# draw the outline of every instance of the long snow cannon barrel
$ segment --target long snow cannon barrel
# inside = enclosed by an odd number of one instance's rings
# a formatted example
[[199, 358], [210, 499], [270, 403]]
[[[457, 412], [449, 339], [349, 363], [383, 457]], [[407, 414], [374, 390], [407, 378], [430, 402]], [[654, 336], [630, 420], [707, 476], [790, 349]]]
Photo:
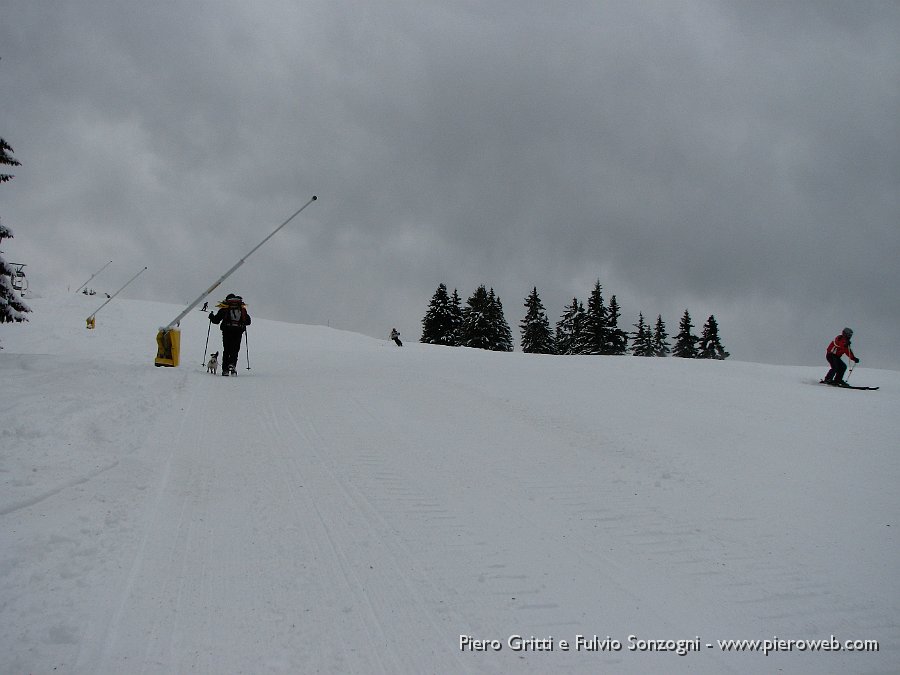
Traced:
[[113, 261], [110, 261], [107, 263], [90, 277], [83, 285], [76, 289], [75, 294], [82, 290], [92, 279], [103, 271]]
[[237, 269], [245, 262], [247, 258], [264, 244], [281, 229], [285, 226], [308, 206], [318, 198], [314, 195], [311, 199], [287, 219], [252, 249], [211, 286], [206, 290], [182, 312], [166, 326], [163, 330], [169, 330], [177, 326], [184, 317]]
[[157, 337], [158, 352], [155, 362], [156, 366], [176, 367], [178, 363], [178, 355], [180, 347], [180, 333], [176, 328], [184, 317], [236, 270], [258, 249], [290, 222], [312, 203], [318, 199], [314, 194], [310, 200], [301, 207], [254, 247], [233, 266], [190, 304], [174, 319], [166, 326], [160, 328]]
[[145, 266], [118, 290], [112, 295], [96, 310], [86, 319], [87, 327], [89, 329], [95, 329], [95, 318], [96, 314], [141, 274], [149, 268]]

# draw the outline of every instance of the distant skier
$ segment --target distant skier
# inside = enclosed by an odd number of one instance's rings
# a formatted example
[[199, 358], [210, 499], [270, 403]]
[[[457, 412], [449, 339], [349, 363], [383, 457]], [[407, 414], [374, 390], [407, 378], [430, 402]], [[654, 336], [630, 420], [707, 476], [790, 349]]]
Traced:
[[847, 366], [844, 362], [841, 357], [845, 355], [852, 361], [858, 364], [860, 361], [854, 354], [851, 349], [850, 345], [853, 332], [850, 328], [845, 327], [842, 332], [831, 341], [826, 351], [826, 357], [830, 366], [829, 370], [822, 382], [823, 383], [835, 386], [847, 386], [843, 379]]
[[396, 328], [392, 328], [390, 335], [390, 338], [394, 341], [397, 346], [402, 347], [403, 345], [400, 339], [400, 332]]
[[201, 310], [203, 312], [207, 311], [208, 306], [208, 302], [204, 302], [204, 303]]
[[224, 302], [218, 304], [218, 312], [209, 314], [209, 319], [212, 323], [219, 324], [222, 332], [223, 345], [222, 356], [222, 375], [236, 374], [236, 366], [242, 338], [247, 326], [251, 324], [251, 319], [241, 297], [233, 294], [228, 294]]

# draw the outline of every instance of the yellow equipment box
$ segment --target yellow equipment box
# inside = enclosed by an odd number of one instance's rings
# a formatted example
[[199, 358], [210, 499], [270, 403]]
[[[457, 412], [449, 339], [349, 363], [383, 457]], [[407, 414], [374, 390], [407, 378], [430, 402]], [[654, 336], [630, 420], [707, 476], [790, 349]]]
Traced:
[[155, 361], [155, 366], [177, 367], [179, 364], [180, 342], [180, 330], [175, 328], [168, 329], [160, 328], [157, 337], [158, 352]]

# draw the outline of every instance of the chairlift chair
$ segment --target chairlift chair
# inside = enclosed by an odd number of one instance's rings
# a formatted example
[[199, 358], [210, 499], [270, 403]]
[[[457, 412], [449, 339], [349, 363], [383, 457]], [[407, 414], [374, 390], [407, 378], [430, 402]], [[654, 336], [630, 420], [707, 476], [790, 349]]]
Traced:
[[9, 263], [15, 267], [15, 269], [11, 279], [11, 287], [23, 295], [28, 291], [28, 282], [23, 269], [26, 265], [25, 264], [11, 263]]

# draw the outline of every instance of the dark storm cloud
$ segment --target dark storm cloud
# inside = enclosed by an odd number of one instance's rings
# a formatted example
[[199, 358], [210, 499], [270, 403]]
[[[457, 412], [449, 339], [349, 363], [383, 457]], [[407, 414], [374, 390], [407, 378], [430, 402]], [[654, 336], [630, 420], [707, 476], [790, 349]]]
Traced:
[[393, 324], [412, 337], [436, 284], [443, 281], [466, 297], [480, 282], [496, 288], [513, 327], [520, 321], [522, 298], [536, 284], [554, 321], [574, 295], [584, 299], [596, 278], [621, 301], [624, 325], [661, 312], [672, 329], [686, 306], [699, 324], [714, 312], [735, 358], [816, 364], [831, 333], [852, 322], [874, 365], [900, 367], [892, 348], [898, 329], [898, 121], [900, 9], [893, 3], [572, 2], [401, 2], [127, 3], [86, 1], [63, 3], [14, 1], [4, 10], [0, 28], [1, 132], [25, 165], [3, 190], [3, 217], [47, 287], [79, 282], [112, 256], [124, 279], [145, 263], [152, 268], [131, 295], [187, 303], [314, 192], [321, 198], [231, 280], [263, 315], [338, 326], [380, 336]]

